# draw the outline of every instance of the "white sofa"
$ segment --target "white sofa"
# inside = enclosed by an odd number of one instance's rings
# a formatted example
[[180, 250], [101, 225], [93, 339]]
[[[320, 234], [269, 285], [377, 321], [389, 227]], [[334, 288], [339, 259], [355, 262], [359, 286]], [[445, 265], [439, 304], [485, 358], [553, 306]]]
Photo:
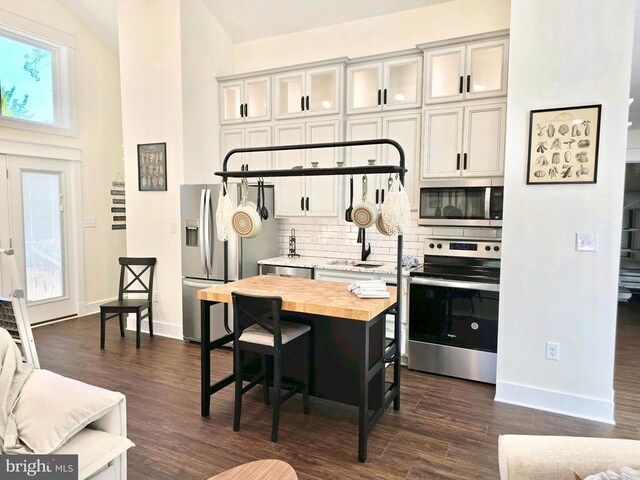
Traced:
[[15, 406], [14, 411], [19, 439], [28, 451], [40, 454], [78, 454], [79, 480], [89, 479], [96, 480], [126, 480], [127, 476], [126, 452], [133, 444], [126, 436], [126, 400], [124, 395], [61, 376], [46, 370], [35, 369], [25, 383]]
[[499, 464], [501, 480], [531, 480], [536, 479], [575, 480], [609, 470], [619, 473], [624, 466], [640, 470], [640, 441], [623, 439], [530, 435], [500, 435], [499, 440]]

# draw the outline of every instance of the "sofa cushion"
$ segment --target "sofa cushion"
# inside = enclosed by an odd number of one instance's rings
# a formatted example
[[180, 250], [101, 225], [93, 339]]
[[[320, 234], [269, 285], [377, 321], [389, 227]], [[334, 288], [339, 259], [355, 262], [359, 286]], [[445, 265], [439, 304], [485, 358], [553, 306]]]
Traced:
[[131, 441], [124, 437], [111, 434], [106, 432], [84, 428], [53, 453], [60, 454], [78, 454], [79, 480], [82, 480], [92, 475], [100, 470], [104, 467], [111, 461], [126, 451], [134, 445]]
[[49, 371], [36, 369], [25, 384], [14, 410], [19, 439], [36, 454], [48, 454], [57, 449], [88, 424], [99, 418], [117, 405], [125, 397], [120, 393], [114, 392], [61, 376]]
[[620, 474], [609, 470], [585, 477], [584, 480], [640, 480], [640, 470], [636, 470], [629, 467], [624, 467], [620, 470]]
[[530, 435], [500, 435], [499, 440], [499, 464], [501, 480], [521, 480], [538, 479], [575, 480], [576, 476], [583, 478], [591, 474], [608, 470], [618, 471], [624, 466], [640, 468], [640, 441], [623, 439]]

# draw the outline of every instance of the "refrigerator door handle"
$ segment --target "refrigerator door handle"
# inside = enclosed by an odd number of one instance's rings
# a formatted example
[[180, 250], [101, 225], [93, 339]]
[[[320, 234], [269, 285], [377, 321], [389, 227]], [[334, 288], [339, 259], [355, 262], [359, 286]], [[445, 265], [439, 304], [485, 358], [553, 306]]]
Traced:
[[206, 262], [205, 245], [204, 225], [205, 207], [206, 188], [201, 190], [200, 202], [199, 217], [199, 231], [198, 235], [199, 249], [200, 254], [201, 264], [204, 274], [208, 276], [209, 272], [208, 271]]
[[204, 213], [205, 217], [204, 224], [204, 230], [205, 242], [204, 246], [205, 252], [205, 257], [207, 274], [209, 275], [211, 271], [212, 267], [212, 247], [213, 249], [211, 234], [211, 226], [212, 222], [211, 215], [211, 192], [209, 188], [206, 188], [205, 199], [205, 208]]

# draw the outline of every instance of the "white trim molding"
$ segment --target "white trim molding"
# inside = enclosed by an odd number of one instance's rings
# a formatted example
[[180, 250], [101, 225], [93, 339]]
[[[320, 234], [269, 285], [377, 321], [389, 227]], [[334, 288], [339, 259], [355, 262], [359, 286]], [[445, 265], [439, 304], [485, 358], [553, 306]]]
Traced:
[[495, 401], [556, 413], [614, 425], [614, 402], [612, 401], [557, 391], [499, 381], [496, 385]]
[[85, 305], [85, 311], [86, 311], [85, 315], [91, 315], [95, 313], [100, 313], [100, 305], [110, 302], [112, 302], [118, 299], [118, 297], [114, 297], [112, 298], [105, 298], [101, 300], [98, 300], [94, 302], [87, 302]]
[[[154, 320], [153, 324], [154, 328], [154, 335], [182, 340], [184, 339], [183, 334], [182, 326], [163, 322], [159, 322]], [[126, 329], [135, 332], [136, 330], [135, 316], [128, 316]], [[141, 331], [143, 333], [149, 333], [148, 320], [142, 320]]]
[[34, 157], [45, 159], [68, 160], [82, 162], [82, 150], [78, 148], [28, 142], [16, 141], [12, 140], [0, 139], [0, 152], [4, 154]]

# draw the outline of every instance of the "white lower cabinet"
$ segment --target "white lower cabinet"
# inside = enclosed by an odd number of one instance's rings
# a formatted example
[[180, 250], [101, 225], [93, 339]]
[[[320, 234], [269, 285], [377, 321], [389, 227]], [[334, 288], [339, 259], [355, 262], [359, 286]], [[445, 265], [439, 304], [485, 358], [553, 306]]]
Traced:
[[[275, 217], [284, 217], [308, 216], [313, 217], [334, 217], [338, 216], [339, 194], [337, 176], [319, 176], [295, 177], [282, 177], [275, 179]], [[283, 124], [277, 124], [274, 128], [274, 145], [338, 142], [342, 139], [340, 119], [323, 121]], [[337, 163], [342, 157], [341, 149], [295, 150], [274, 152], [274, 169], [290, 169], [294, 167], [312, 168], [316, 166], [320, 168], [335, 168]]]
[[[375, 280], [384, 280], [388, 285], [393, 286], [397, 285], [397, 279], [395, 275], [386, 275], [362, 272], [356, 272], [350, 271], [315, 268], [314, 273], [316, 280], [340, 282], [345, 282], [345, 290], [346, 284], [358, 281]], [[402, 356], [406, 358], [407, 352], [407, 344], [408, 328], [407, 324], [408, 288], [408, 278], [403, 276], [402, 283], [401, 328], [400, 348]], [[387, 315], [385, 329], [385, 334], [387, 338], [394, 338], [395, 315]]]
[[[420, 148], [421, 116], [418, 112], [413, 114], [373, 116], [351, 118], [347, 122], [347, 141], [389, 138], [398, 142], [404, 150], [406, 170], [404, 187], [411, 203], [412, 209], [417, 209], [416, 181], [419, 164]], [[390, 145], [371, 145], [373, 146], [352, 147], [347, 150], [347, 166], [367, 166], [369, 159], [376, 159], [376, 165], [399, 165], [399, 154], [396, 148]], [[384, 197], [388, 194], [389, 184], [389, 175], [374, 175], [367, 179], [368, 183], [368, 197], [369, 201], [382, 203]], [[362, 177], [354, 178], [354, 190], [353, 199], [354, 205], [362, 200]], [[349, 178], [345, 177], [344, 181], [345, 201], [345, 209], [349, 204]]]

